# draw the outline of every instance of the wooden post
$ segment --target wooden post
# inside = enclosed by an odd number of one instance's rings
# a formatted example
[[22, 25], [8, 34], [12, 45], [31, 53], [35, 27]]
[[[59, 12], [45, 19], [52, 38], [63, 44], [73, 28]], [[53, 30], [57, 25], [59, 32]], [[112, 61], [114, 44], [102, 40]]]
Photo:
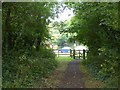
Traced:
[[83, 49], [83, 59], [85, 59], [85, 49]]
[[80, 49], [79, 51], [79, 60], [80, 58]]
[[58, 50], [58, 57], [59, 55], [59, 48]]
[[73, 51], [73, 57], [75, 60], [75, 48]]
[[72, 50], [70, 48], [70, 57], [72, 57]]

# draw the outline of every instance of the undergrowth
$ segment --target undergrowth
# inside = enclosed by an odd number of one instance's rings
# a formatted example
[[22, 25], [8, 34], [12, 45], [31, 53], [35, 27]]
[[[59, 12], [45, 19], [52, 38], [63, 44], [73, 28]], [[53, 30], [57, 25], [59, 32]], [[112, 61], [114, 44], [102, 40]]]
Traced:
[[2, 87], [4, 88], [8, 87], [6, 88], [19, 88], [28, 87], [32, 87], [33, 83], [37, 80], [41, 80], [40, 79], [48, 74], [49, 74], [54, 70], [57, 65], [57, 61], [55, 60], [55, 56], [53, 52], [52, 54], [52, 51], [48, 49], [42, 49], [39, 51], [34, 51], [34, 50], [30, 52], [26, 50], [25, 52], [25, 50], [21, 50], [17, 51], [15, 50], [5, 53], [3, 53], [3, 65], [2, 69], [4, 70], [2, 70], [3, 80]]
[[89, 56], [88, 59], [82, 61], [82, 64], [86, 66], [89, 70], [89, 71], [92, 73], [90, 74], [94, 76], [96, 80], [100, 80], [104, 82], [106, 85], [105, 84], [104, 88], [118, 88], [118, 82], [119, 78], [118, 80], [119, 75], [117, 75], [117, 71], [118, 67], [117, 69], [117, 63], [114, 63], [115, 61], [115, 59], [113, 63], [112, 61], [113, 60], [106, 60], [109, 59], [101, 55], [98, 56], [96, 56], [92, 57], [94, 56]]

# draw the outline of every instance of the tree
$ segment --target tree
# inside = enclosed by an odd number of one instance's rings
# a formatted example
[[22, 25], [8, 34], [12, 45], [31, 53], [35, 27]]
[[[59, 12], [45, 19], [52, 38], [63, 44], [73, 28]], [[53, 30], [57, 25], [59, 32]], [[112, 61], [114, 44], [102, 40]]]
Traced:
[[66, 3], [68, 6], [74, 9], [75, 16], [73, 17], [71, 21], [71, 25], [68, 27], [67, 32], [65, 29], [65, 32], [74, 33], [72, 34], [77, 33], [77, 35], [73, 37], [75, 39], [84, 44], [88, 46], [89, 50], [88, 57], [89, 58], [85, 61], [87, 66], [93, 70], [91, 71], [95, 71], [97, 72], [93, 72], [98, 75], [98, 78], [106, 79], [115, 77], [113, 81], [112, 79], [109, 83], [111, 82], [112, 83], [111, 85], [118, 87], [118, 84], [114, 82], [117, 82], [117, 78], [119, 77], [118, 71], [118, 67], [119, 59], [120, 59], [119, 54], [120, 38], [120, 31], [118, 28], [118, 3], [109, 3], [101, 2], [103, 3], [96, 2], [98, 3], [81, 2], [83, 3]]
[[49, 34], [48, 25], [50, 22], [49, 18], [54, 16], [54, 12], [52, 12], [53, 8], [53, 6], [57, 3], [51, 3], [43, 2], [39, 3], [21, 2], [20, 3], [16, 2], [4, 2], [2, 8], [2, 23], [3, 27], [2, 36], [2, 46], [3, 44], [2, 51], [3, 67], [2, 71], [3, 75], [3, 87], [7, 88], [10, 87], [18, 87], [16, 88], [25, 87], [29, 87], [33, 85], [34, 81], [39, 78], [39, 79], [43, 77], [47, 74], [49, 73], [56, 67], [57, 63], [55, 60], [55, 55], [51, 49], [47, 49], [46, 45], [45, 47], [45, 42], [49, 39], [50, 35]]

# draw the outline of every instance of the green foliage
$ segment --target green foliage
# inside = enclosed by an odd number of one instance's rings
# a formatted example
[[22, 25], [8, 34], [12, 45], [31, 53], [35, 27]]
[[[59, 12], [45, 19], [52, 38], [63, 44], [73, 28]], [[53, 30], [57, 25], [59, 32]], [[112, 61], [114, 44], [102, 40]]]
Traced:
[[[55, 31], [59, 30], [59, 32], [61, 35], [62, 36], [57, 39], [56, 40], [55, 38], [56, 42], [55, 44], [56, 44], [61, 48], [65, 46], [71, 46], [72, 47], [75, 42], [70, 40], [69, 38], [73, 35], [69, 35], [71, 34], [68, 32], [66, 32], [68, 27], [69, 27], [69, 21], [65, 20], [67, 21], [62, 22], [64, 21], [57, 22], [57, 21], [53, 23], [54, 27], [54, 28], [58, 29]], [[56, 31], [55, 33], [57, 33]]]
[[[90, 68], [92, 73], [96, 76], [97, 79], [100, 79], [107, 82], [109, 85], [106, 87], [118, 87], [118, 82], [117, 78], [120, 77], [119, 71], [118, 70], [118, 66], [120, 58], [119, 56], [120, 48], [119, 49], [120, 43], [120, 31], [118, 25], [118, 3], [107, 3], [103, 2], [99, 3], [81, 2], [83, 3], [67, 3], [68, 6], [74, 9], [75, 16], [73, 17], [71, 21], [71, 25], [68, 27], [67, 32], [71, 33], [75, 36], [71, 37], [74, 38], [71, 40], [76, 40], [88, 46], [89, 50], [87, 58], [88, 59], [84, 61], [85, 65], [86, 65]], [[78, 34], [76, 35], [74, 35], [74, 33]], [[65, 31], [66, 33], [66, 30]], [[114, 77], [116, 78], [113, 78]]]
[[29, 48], [34, 45], [38, 51], [39, 47], [39, 44], [43, 43], [48, 37], [49, 39], [49, 33], [47, 27], [47, 26], [50, 22], [49, 18], [52, 17], [53, 17], [52, 9], [55, 4], [56, 3], [47, 3], [43, 2], [39, 3], [23, 3], [25, 2], [17, 3], [9, 3], [5, 2], [7, 3], [3, 3], [2, 13], [3, 19], [2, 21], [3, 25], [3, 43], [6, 45], [2, 48], [6, 50], [4, 51], [11, 49], [21, 47], [19, 48], [25, 47]]
[[[52, 51], [45, 49], [47, 50], [36, 52], [34, 52], [35, 54], [39, 56], [30, 55], [29, 52], [30, 51], [24, 51], [26, 52], [20, 51], [18, 52], [14, 51], [10, 52], [12, 53], [7, 53], [3, 58], [3, 87], [31, 87], [34, 83], [34, 81], [38, 80], [45, 76], [46, 74], [50, 74], [52, 71], [57, 65], [57, 61], [55, 59], [55, 55], [50, 52]], [[44, 53], [48, 52], [46, 53], [50, 55], [48, 56]], [[40, 53], [42, 52], [42, 54]], [[40, 56], [42, 55], [42, 57]]]
[[35, 81], [39, 80], [47, 74], [51, 73], [53, 69], [57, 66], [57, 62], [55, 60], [55, 55], [52, 50], [47, 48], [46, 42], [48, 42], [49, 36], [49, 32], [47, 26], [50, 22], [49, 18], [52, 17], [53, 17], [52, 9], [55, 4], [56, 3], [49, 3], [45, 2], [37, 3], [33, 3], [23, 2], [19, 3], [15, 2], [5, 2], [3, 3], [2, 12], [2, 17], [3, 17], [2, 21], [3, 29], [2, 33], [3, 33], [2, 45], [3, 45], [2, 49], [3, 71], [2, 69], [3, 79], [3, 87], [6, 88], [10, 87], [9, 88], [13, 87], [17, 88], [26, 87], [32, 87]]
[[64, 35], [62, 35], [57, 41], [58, 46], [61, 48], [67, 45], [68, 47], [67, 42], [68, 44], [67, 40], [68, 40], [66, 36]]

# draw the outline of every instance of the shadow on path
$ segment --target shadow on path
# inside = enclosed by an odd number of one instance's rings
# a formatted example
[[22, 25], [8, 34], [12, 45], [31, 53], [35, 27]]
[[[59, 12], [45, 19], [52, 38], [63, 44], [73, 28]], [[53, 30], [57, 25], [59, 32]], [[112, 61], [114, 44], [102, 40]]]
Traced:
[[59, 88], [84, 88], [84, 82], [82, 80], [83, 75], [80, 71], [79, 69], [80, 67], [80, 60], [75, 60], [69, 63], [65, 73], [64, 77], [59, 86]]

